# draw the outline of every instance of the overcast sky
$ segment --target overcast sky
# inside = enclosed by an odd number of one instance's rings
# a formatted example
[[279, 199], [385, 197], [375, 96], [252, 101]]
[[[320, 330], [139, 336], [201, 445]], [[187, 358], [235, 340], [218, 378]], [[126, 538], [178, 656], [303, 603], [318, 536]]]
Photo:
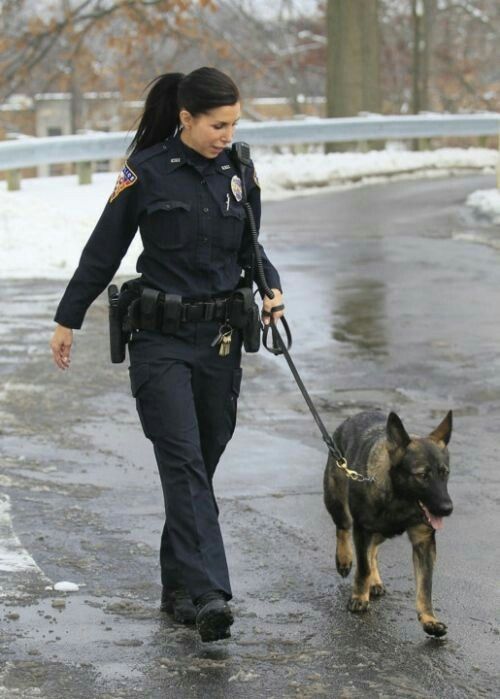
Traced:
[[253, 5], [258, 13], [260, 17], [274, 17], [279, 13], [280, 7], [290, 6], [301, 13], [308, 14], [315, 11], [320, 0], [287, 0], [261, 0], [248, 0], [248, 5]]

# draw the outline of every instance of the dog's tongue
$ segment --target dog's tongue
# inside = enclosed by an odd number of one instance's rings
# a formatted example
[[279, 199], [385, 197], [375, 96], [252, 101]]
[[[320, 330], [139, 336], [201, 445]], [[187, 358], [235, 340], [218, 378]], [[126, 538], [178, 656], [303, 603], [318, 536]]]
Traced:
[[442, 528], [443, 526], [443, 518], [438, 516], [433, 515], [422, 503], [422, 506], [427, 517], [433, 529], [437, 530]]

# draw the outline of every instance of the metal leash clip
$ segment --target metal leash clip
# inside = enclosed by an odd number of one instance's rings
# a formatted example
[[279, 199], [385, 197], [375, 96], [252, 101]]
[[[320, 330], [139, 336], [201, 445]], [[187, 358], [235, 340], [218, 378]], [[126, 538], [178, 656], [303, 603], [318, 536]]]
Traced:
[[336, 460], [336, 466], [345, 473], [346, 477], [352, 480], [359, 482], [375, 482], [375, 478], [372, 476], [366, 476], [358, 472], [347, 467], [347, 460], [343, 457]]

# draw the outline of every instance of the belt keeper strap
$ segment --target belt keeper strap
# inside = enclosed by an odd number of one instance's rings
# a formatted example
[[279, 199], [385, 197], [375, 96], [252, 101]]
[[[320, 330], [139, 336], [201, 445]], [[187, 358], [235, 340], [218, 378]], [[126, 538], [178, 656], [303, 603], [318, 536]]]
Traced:
[[188, 304], [187, 313], [186, 317], [188, 321], [194, 322], [198, 322], [204, 320], [205, 316], [205, 303], [201, 302], [194, 303]]
[[215, 302], [208, 302], [205, 304], [204, 313], [204, 320], [209, 321], [213, 319], [214, 317], [215, 306]]
[[228, 303], [229, 303], [227, 299], [216, 299], [215, 303], [215, 307], [214, 318], [219, 321], [225, 321], [228, 314], [227, 311], [228, 307]]

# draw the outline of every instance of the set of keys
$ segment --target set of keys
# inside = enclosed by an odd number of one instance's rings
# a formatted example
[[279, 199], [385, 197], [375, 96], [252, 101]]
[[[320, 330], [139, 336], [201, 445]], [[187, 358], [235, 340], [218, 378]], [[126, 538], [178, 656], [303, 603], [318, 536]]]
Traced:
[[218, 334], [212, 342], [211, 345], [213, 347], [220, 343], [219, 350], [219, 356], [225, 357], [229, 355], [230, 351], [233, 328], [226, 322], [220, 326]]

